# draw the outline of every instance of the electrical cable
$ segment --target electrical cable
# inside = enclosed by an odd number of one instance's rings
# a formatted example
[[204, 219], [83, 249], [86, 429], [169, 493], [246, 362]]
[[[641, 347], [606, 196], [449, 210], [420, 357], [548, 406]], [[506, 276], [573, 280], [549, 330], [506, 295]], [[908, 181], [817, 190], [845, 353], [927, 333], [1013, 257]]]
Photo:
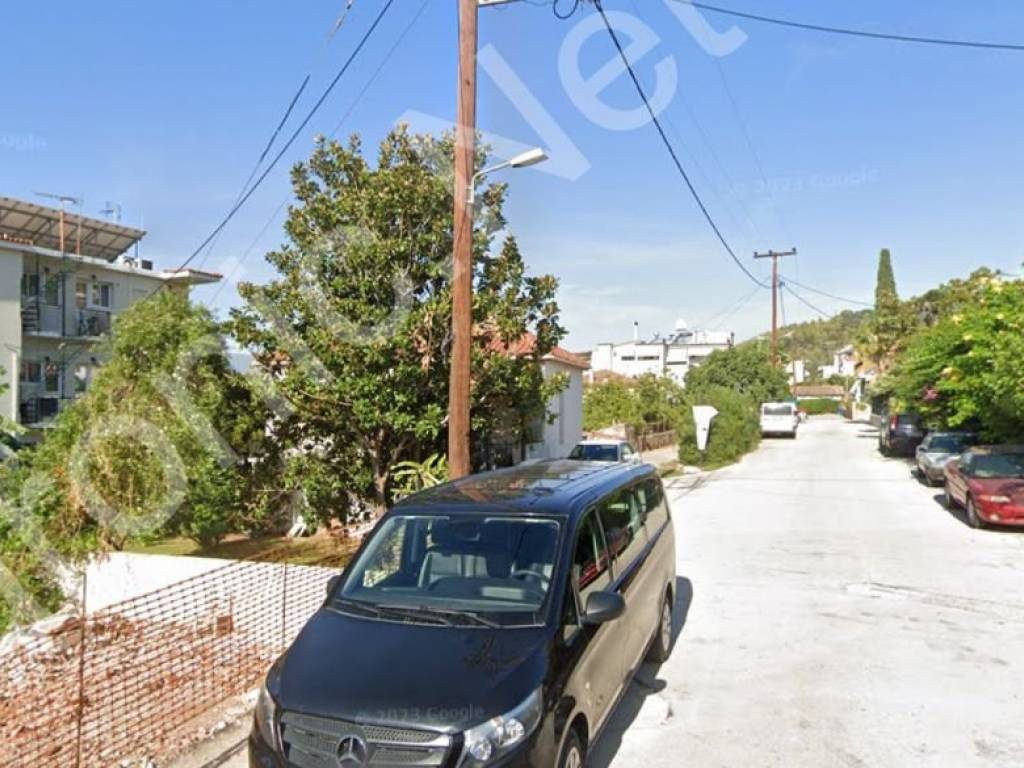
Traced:
[[877, 32], [802, 22], [738, 11], [693, 0], [673, 0], [709, 12], [762, 23], [830, 34], [859, 37], [896, 42], [994, 50], [1024, 51], [1024, 44], [1006, 43], [939, 38]]
[[638, 93], [678, 171], [715, 235], [733, 261], [750, 280], [760, 286], [764, 285], [739, 259], [721, 231], [691, 180], [680, 160], [648, 98], [603, 7], [602, 0], [593, 1]]
[[387, 0], [382, 8], [345, 62], [316, 102], [283, 146], [276, 154], [268, 165], [222, 220], [207, 237], [178, 268], [177, 272], [184, 270], [224, 228], [264, 181], [315, 115], [367, 43], [385, 16], [394, 4], [396, 0]]
[[799, 287], [804, 290], [812, 292], [828, 298], [858, 306], [869, 308], [873, 308], [875, 304], [867, 302], [851, 299], [824, 291], [801, 283], [787, 276], [783, 276], [785, 280]]
[[788, 284], [783, 284], [783, 288], [795, 297], [799, 301], [806, 306], [826, 319], [832, 319], [834, 316], [817, 307], [792, 289]]
[[[334, 137], [354, 111], [370, 88], [393, 57], [412, 29], [422, 16], [431, 0], [423, 0], [418, 10], [408, 23], [363, 87], [356, 95], [352, 102], [328, 135]], [[214, 303], [226, 285], [230, 284], [231, 279], [260, 242], [271, 225], [291, 199], [291, 191], [289, 191], [281, 202], [274, 210], [264, 223], [256, 236], [243, 253], [239, 260], [232, 268], [230, 273], [223, 278], [214, 294], [207, 303], [208, 307]]]
[[580, 5], [580, 0], [572, 0], [572, 5], [568, 12], [564, 13], [559, 11], [559, 4], [560, 0], [553, 0], [552, 5], [552, 9], [555, 16], [561, 20], [566, 20], [572, 17], [577, 11]]

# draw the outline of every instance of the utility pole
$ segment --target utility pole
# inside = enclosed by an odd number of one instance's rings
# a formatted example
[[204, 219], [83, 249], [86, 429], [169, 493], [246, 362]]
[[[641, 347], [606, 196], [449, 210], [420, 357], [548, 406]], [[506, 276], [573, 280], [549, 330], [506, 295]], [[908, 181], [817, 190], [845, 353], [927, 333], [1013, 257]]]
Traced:
[[779, 292], [778, 261], [779, 257], [793, 256], [797, 255], [797, 248], [783, 252], [769, 251], [765, 253], [754, 253], [754, 259], [772, 258], [772, 321], [771, 344], [771, 361], [773, 366], [778, 367], [779, 363], [778, 346], [778, 296]]
[[449, 472], [452, 480], [467, 475], [471, 472], [470, 449], [470, 411], [472, 320], [472, 269], [473, 205], [469, 196], [470, 183], [475, 171], [478, 21], [478, 0], [459, 0], [459, 61], [457, 118], [455, 134], [455, 167], [453, 235], [452, 318], [452, 338], [449, 397], [448, 450]]

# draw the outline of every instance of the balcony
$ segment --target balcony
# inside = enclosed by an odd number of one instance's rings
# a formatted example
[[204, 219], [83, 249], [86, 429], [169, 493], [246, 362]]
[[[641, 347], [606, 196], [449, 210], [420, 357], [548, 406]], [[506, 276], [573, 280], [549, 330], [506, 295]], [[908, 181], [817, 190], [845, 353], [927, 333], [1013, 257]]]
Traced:
[[89, 309], [78, 309], [76, 313], [76, 324], [73, 335], [81, 337], [94, 338], [109, 333], [111, 326], [111, 316], [110, 311]]
[[19, 404], [19, 422], [22, 426], [39, 428], [52, 425], [65, 403], [58, 396], [39, 396], [21, 400]]
[[64, 306], [42, 302], [38, 297], [23, 296], [21, 310], [22, 333], [29, 335], [92, 339], [97, 338], [109, 333], [111, 326], [111, 314], [108, 310], [90, 309], [75, 309], [69, 319], [67, 325], [63, 322]]
[[22, 328], [23, 333], [56, 336], [61, 336], [63, 332], [62, 323], [63, 306], [41, 302], [40, 297], [27, 296], [22, 298], [21, 314]]

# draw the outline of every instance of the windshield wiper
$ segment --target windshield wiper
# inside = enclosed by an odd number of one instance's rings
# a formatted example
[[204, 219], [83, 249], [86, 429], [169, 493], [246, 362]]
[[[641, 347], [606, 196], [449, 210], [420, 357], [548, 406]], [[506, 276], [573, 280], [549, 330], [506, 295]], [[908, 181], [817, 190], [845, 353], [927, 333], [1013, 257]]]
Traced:
[[364, 602], [338, 597], [332, 603], [332, 607], [359, 611], [371, 616], [378, 617], [382, 616], [382, 613], [377, 606]]
[[498, 629], [501, 625], [476, 613], [462, 610], [437, 608], [432, 606], [421, 605], [413, 606], [400, 606], [396, 605], [391, 607], [407, 611], [412, 614], [425, 615], [445, 619], [448, 624], [454, 624], [453, 619], [463, 619], [479, 625]]

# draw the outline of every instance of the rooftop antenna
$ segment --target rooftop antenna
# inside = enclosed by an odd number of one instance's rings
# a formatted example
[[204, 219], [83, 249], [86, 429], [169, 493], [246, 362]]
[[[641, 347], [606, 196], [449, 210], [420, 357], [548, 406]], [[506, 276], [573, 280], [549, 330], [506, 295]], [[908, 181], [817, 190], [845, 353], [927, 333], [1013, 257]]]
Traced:
[[122, 208], [120, 204], [107, 201], [104, 209], [100, 211], [101, 215], [107, 216], [115, 223], [120, 223], [122, 216]]
[[65, 208], [66, 204], [71, 203], [78, 206], [78, 222], [76, 242], [76, 255], [80, 256], [81, 236], [82, 210], [83, 201], [81, 197], [44, 192], [36, 192], [37, 196], [58, 201], [59, 203], [59, 240], [61, 253], [65, 255]]

